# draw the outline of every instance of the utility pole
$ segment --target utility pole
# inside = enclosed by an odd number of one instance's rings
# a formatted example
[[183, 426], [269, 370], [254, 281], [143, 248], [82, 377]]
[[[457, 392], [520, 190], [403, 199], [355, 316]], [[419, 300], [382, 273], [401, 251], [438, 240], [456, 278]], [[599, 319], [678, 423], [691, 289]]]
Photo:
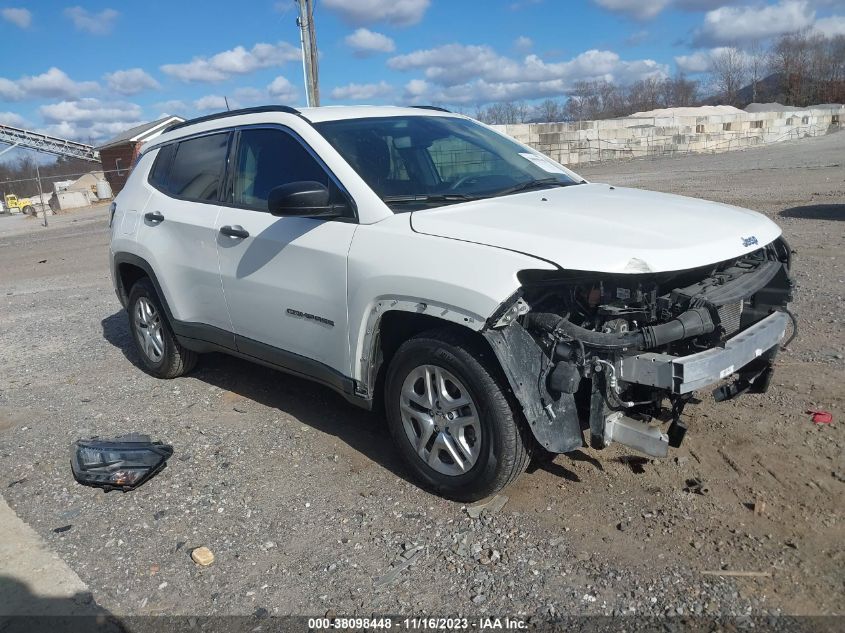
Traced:
[[35, 161], [36, 171], [36, 177], [38, 186], [39, 194], [39, 204], [41, 205], [43, 214], [43, 223], [44, 227], [48, 227], [47, 212], [43, 202], [43, 193], [40, 175], [40, 171], [37, 156]]
[[296, 24], [299, 26], [303, 59], [303, 69], [307, 100], [307, 106], [312, 107], [320, 106], [318, 67], [318, 59], [315, 29], [313, 15], [313, 8], [314, 0], [293, 0], [298, 4], [299, 14]]

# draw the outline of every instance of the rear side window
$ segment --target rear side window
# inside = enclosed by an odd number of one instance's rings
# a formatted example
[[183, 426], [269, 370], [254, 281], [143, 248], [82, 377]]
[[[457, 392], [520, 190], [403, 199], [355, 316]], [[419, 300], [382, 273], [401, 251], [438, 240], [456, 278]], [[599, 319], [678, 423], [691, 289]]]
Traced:
[[228, 133], [208, 135], [183, 141], [161, 149], [150, 177], [150, 183], [164, 192], [184, 199], [200, 201], [217, 201], [223, 177], [229, 137]]

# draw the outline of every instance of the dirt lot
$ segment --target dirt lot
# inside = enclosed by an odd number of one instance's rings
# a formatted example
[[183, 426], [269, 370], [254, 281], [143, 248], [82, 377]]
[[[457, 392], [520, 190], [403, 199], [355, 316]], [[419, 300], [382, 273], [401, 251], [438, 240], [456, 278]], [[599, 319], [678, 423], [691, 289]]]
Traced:
[[[616, 446], [604, 451], [581, 450], [527, 474], [505, 493], [509, 499], [501, 511], [472, 520], [463, 506], [426, 494], [407, 480], [380, 420], [351, 406], [326, 389], [221, 355], [206, 356], [192, 375], [164, 383], [141, 372], [108, 273], [106, 212], [51, 219], [51, 227], [15, 231], [0, 217], [0, 493], [90, 587], [101, 607], [116, 614], [351, 614], [390, 613], [530, 615], [540, 621], [568, 614], [844, 614], [845, 605], [845, 426], [843, 419], [845, 276], [845, 132], [763, 149], [719, 155], [598, 165], [581, 170], [587, 178], [719, 200], [759, 210], [779, 222], [796, 252], [796, 311], [803, 329], [789, 352], [781, 354], [772, 391], [716, 406], [706, 393], [691, 413], [686, 444], [665, 461], [640, 460]], [[133, 493], [106, 493], [74, 484], [68, 464], [69, 446], [76, 437], [148, 431], [176, 448], [168, 469]], [[191, 548], [207, 544], [218, 558], [210, 568], [198, 568], [189, 557]], [[805, 411], [816, 406], [833, 412], [833, 425], [813, 425]], [[769, 572], [769, 577], [737, 578], [703, 574], [719, 570]], [[384, 576], [408, 557], [414, 562], [395, 577]]]

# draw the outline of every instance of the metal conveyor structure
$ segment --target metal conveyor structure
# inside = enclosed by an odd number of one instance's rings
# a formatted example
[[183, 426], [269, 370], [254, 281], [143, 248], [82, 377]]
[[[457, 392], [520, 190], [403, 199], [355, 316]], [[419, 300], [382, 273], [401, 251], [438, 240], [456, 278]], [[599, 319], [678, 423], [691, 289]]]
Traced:
[[71, 157], [98, 163], [100, 162], [99, 152], [93, 146], [65, 139], [6, 125], [0, 124], [0, 143], [11, 146], [0, 151], [0, 155], [16, 147], [28, 149], [57, 156]]

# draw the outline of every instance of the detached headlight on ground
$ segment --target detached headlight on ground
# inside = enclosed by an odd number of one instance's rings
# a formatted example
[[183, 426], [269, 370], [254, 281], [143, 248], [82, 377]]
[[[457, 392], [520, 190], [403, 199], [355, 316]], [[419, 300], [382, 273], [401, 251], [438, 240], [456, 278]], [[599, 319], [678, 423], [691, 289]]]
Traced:
[[143, 483], [165, 467], [166, 461], [173, 453], [172, 446], [152, 441], [148, 435], [131, 434], [110, 440], [94, 439], [76, 441], [71, 452], [71, 465], [75, 480], [84, 485], [102, 487], [107, 490], [118, 489], [125, 491], [131, 490]]

